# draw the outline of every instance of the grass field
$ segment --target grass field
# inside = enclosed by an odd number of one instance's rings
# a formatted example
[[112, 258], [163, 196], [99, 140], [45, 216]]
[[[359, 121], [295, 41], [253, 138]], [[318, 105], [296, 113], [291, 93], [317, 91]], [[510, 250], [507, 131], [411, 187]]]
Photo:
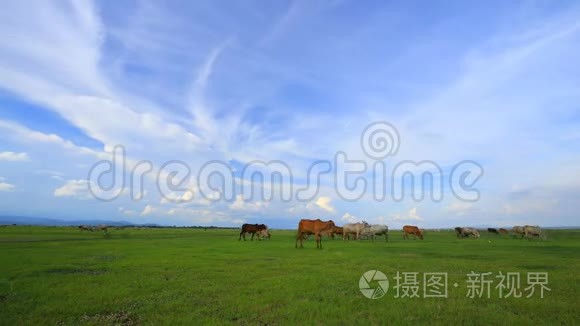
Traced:
[[[548, 240], [521, 240], [483, 234], [480, 239], [456, 239], [452, 232], [427, 232], [424, 240], [402, 240], [401, 232], [391, 231], [389, 242], [323, 240], [323, 250], [316, 250], [314, 240], [306, 240], [304, 249], [294, 249], [294, 232], [273, 230], [271, 241], [237, 241], [237, 230], [153, 229], [113, 229], [108, 236], [98, 233], [82, 233], [73, 228], [55, 227], [7, 227], [0, 230], [0, 325], [91, 324], [273, 324], [303, 325], [344, 324], [520, 324], [571, 325], [580, 323], [579, 298], [580, 230], [548, 231]], [[467, 298], [467, 273], [472, 272], [522, 272], [521, 291], [527, 286], [526, 272], [548, 272], [550, 291], [541, 299], [538, 292], [529, 298], [499, 298], [493, 282], [490, 298]], [[395, 298], [394, 277], [399, 272], [448, 272], [448, 298], [423, 298], [423, 280], [420, 276], [420, 298]], [[391, 286], [384, 297], [374, 300], [365, 298], [359, 290], [359, 278], [367, 270], [380, 270], [388, 276]]]

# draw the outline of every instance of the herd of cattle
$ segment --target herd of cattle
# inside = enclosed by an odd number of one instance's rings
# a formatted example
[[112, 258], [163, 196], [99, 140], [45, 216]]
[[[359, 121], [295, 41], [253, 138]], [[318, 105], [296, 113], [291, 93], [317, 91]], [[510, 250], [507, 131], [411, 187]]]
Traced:
[[97, 232], [101, 231], [105, 233], [108, 233], [108, 226], [104, 225], [95, 226], [83, 225], [79, 225], [78, 228], [81, 231], [86, 231], [93, 232], [97, 231]]
[[[336, 225], [332, 220], [327, 221], [307, 219], [301, 219], [298, 225], [295, 248], [298, 248], [298, 242], [300, 242], [300, 247], [303, 248], [303, 242], [309, 235], [314, 235], [317, 244], [317, 248], [322, 248], [321, 240], [323, 236], [327, 236], [333, 239], [337, 236], [342, 237], [343, 241], [352, 239], [359, 240], [365, 238], [370, 239], [374, 241], [375, 236], [384, 236], [386, 241], [388, 241], [388, 226], [379, 224], [369, 224], [364, 221], [357, 223], [348, 223], [341, 227]], [[546, 238], [539, 226], [525, 226], [514, 226], [510, 231], [504, 228], [488, 228], [487, 231], [492, 234], [505, 235], [511, 234], [517, 237], [529, 239], [535, 237]], [[252, 234], [251, 241], [256, 235], [258, 240], [265, 239], [270, 239], [271, 235], [266, 224], [243, 224], [238, 241], [242, 239], [246, 240], [245, 235], [248, 233]], [[424, 231], [416, 226], [405, 225], [402, 230], [404, 239], [409, 239], [410, 236], [423, 240]], [[480, 237], [479, 230], [467, 227], [455, 227], [457, 238]]]

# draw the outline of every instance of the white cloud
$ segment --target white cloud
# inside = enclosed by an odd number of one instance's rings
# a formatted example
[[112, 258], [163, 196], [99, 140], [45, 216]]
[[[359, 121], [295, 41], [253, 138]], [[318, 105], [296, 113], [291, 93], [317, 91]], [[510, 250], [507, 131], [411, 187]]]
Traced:
[[236, 197], [236, 199], [233, 203], [229, 205], [229, 208], [233, 210], [249, 211], [256, 212], [262, 210], [268, 207], [268, 202], [259, 201], [253, 202], [245, 201], [242, 195], [238, 194]]
[[446, 210], [451, 213], [455, 214], [457, 216], [464, 216], [475, 211], [475, 209], [472, 203], [464, 202], [455, 202], [450, 205], [446, 207]]
[[391, 219], [393, 221], [424, 221], [424, 219], [418, 215], [416, 206], [414, 207], [409, 210], [405, 215], [397, 214], [393, 215]]
[[92, 197], [89, 191], [88, 184], [88, 180], [68, 180], [64, 185], [54, 190], [54, 197], [72, 197], [78, 199], [88, 199], [92, 198]]
[[139, 214], [142, 216], [146, 216], [152, 214], [155, 209], [154, 208], [154, 207], [148, 204], [149, 205], [146, 205], [142, 212]]
[[125, 207], [119, 207], [118, 210], [120, 213], [126, 216], [134, 216], [138, 215], [138, 212], [134, 210], [123, 208]]
[[330, 197], [326, 196], [321, 196], [314, 202], [308, 203], [306, 207], [307, 209], [318, 208], [322, 209], [328, 212], [334, 213], [335, 209], [332, 205], [331, 201], [332, 201]]
[[4, 160], [5, 161], [27, 161], [30, 159], [27, 153], [23, 152], [20, 153], [8, 151], [6, 152], [0, 152], [0, 161]]
[[11, 191], [16, 187], [13, 185], [5, 182], [1, 182], [4, 180], [1, 180], [0, 183], [0, 191]]
[[340, 218], [343, 220], [349, 223], [354, 223], [358, 222], [358, 219], [354, 216], [347, 212]]

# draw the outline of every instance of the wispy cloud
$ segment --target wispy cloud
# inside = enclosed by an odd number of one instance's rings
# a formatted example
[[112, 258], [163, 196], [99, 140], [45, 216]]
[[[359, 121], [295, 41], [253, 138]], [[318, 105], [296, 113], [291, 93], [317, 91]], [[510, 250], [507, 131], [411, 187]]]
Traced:
[[1, 160], [8, 161], [27, 161], [30, 159], [27, 153], [23, 152], [21, 153], [6, 151], [8, 152], [0, 152], [0, 162]]

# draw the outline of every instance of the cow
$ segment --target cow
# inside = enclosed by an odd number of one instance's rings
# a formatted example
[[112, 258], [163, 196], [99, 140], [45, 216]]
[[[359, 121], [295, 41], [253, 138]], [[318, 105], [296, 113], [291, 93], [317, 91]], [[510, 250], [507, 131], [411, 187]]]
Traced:
[[512, 228], [512, 232], [515, 237], [518, 237], [523, 238], [525, 235], [525, 231], [523, 226], [515, 226]]
[[84, 231], [88, 231], [92, 232], [94, 231], [92, 227], [85, 225], [79, 225], [78, 228], [81, 232]]
[[335, 225], [332, 220], [327, 221], [323, 221], [319, 219], [313, 220], [307, 219], [303, 219], [299, 221], [297, 233], [295, 248], [298, 248], [298, 241], [300, 241], [300, 247], [303, 248], [304, 235], [314, 234], [317, 244], [317, 248], [322, 249], [321, 238], [322, 234], [327, 234], [327, 232], [334, 230]]
[[408, 239], [408, 235], [410, 234], [414, 235], [413, 236], [415, 240], [417, 236], [422, 240], [423, 240], [423, 232], [416, 226], [405, 225], [403, 228], [403, 237], [404, 239]]
[[[252, 234], [251, 241], [253, 241], [253, 239], [256, 233], [261, 231], [267, 229], [267, 225], [263, 224], [243, 224], [241, 230], [239, 238], [239, 241], [243, 238], [245, 242], [246, 240], [245, 236], [247, 232]], [[259, 238], [258, 236], [258, 240], [260, 240]]]
[[343, 240], [347, 240], [346, 239], [347, 234], [352, 234], [356, 237], [354, 238], [360, 240], [360, 236], [363, 231], [366, 227], [369, 227], [369, 224], [365, 221], [361, 221], [363, 222], [355, 223], [349, 223], [344, 225], [343, 228]]
[[495, 228], [489, 228], [486, 230], [490, 233], [499, 234], [498, 230]]
[[530, 239], [534, 237], [543, 238], [545, 238], [542, 231], [539, 226], [533, 226], [525, 225], [524, 228], [524, 234], [525, 238]]
[[505, 235], [509, 234], [509, 231], [508, 230], [504, 228], [500, 228], [499, 231], [500, 234], [507, 234]]
[[369, 226], [364, 229], [362, 234], [368, 236], [374, 241], [374, 237], [384, 235], [385, 237], [385, 241], [388, 241], [388, 227], [389, 226], [385, 225], [374, 224]]
[[108, 226], [106, 225], [100, 225], [94, 228], [93, 229], [98, 232], [99, 231], [103, 231], [104, 233], [108, 233]]
[[465, 227], [463, 228], [461, 228], [461, 236], [463, 237], [467, 237], [472, 236], [476, 238], [480, 238], [480, 234], [479, 233], [476, 229]]
[[462, 229], [464, 228], [459, 227], [455, 227], [454, 229], [456, 233], [457, 238], [463, 237], [462, 236]]
[[271, 235], [268, 229], [264, 229], [257, 232], [256, 233], [259, 241], [260, 239], [260, 235], [261, 237], [262, 235], [263, 239], [271, 239]]
[[340, 236], [341, 237], [343, 236], [344, 232], [344, 231], [343, 227], [341, 227], [335, 226], [333, 230], [333, 236], [336, 235]]

